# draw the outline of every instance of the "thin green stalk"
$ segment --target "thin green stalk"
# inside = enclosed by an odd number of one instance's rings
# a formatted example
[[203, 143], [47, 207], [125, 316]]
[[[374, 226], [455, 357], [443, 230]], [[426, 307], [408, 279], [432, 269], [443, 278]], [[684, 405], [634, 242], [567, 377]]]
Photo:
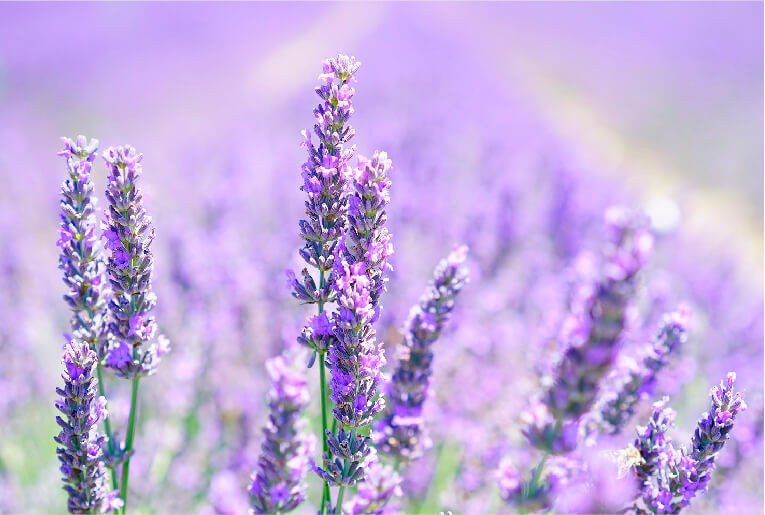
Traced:
[[527, 493], [527, 497], [533, 496], [536, 492], [539, 486], [539, 480], [540, 480], [543, 468], [549, 456], [549, 452], [545, 451], [543, 455], [538, 464], [534, 470], [531, 480], [528, 486]]
[[338, 509], [338, 513], [342, 513], [342, 504], [345, 490], [345, 486], [341, 485], [338, 492], [337, 501], [336, 505]]
[[[107, 441], [107, 448], [110, 454], [113, 452], [113, 444], [110, 420], [109, 420], [108, 415], [103, 421], [104, 424], [105, 434]], [[105, 392], [105, 388], [103, 380], [102, 367], [100, 360], [97, 365], [97, 374], [99, 390], [99, 395], [106, 398]], [[112, 483], [113, 490], [117, 490], [118, 486], [116, 472], [113, 466], [109, 465], [106, 467], [109, 469]]]
[[[321, 398], [322, 440], [323, 455], [329, 455], [329, 448], [327, 440], [327, 397], [325, 361], [325, 353], [320, 351], [319, 357], [320, 393]], [[322, 504], [320, 510], [321, 515], [325, 513], [326, 503], [331, 500], [331, 496], [329, 486], [329, 484], [325, 479], [324, 484], [322, 498]], [[325, 285], [325, 275], [324, 270], [320, 270], [319, 282], [322, 292]], [[324, 301], [318, 301], [318, 311], [320, 315], [323, 311]]]
[[123, 501], [122, 514], [126, 513], [127, 505], [127, 496], [129, 477], [130, 454], [132, 450], [134, 437], [136, 418], [137, 420], [137, 398], [139, 377], [132, 378], [131, 405], [128, 422], [125, 447], [125, 461], [122, 470], [120, 496]]

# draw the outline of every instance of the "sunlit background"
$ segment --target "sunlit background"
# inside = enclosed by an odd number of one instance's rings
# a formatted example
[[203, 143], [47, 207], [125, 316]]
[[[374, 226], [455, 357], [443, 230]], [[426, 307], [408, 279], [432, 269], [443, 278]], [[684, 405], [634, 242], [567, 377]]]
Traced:
[[[759, 3], [629, 3], [390, 4], [372, 3], [220, 4], [68, 3], [0, 4], [0, 463], [0, 513], [60, 512], [65, 504], [55, 452], [54, 398], [68, 318], [56, 249], [59, 187], [66, 174], [59, 136], [97, 136], [103, 147], [129, 143], [145, 154], [143, 188], [156, 228], [158, 322], [175, 347], [143, 389], [130, 507], [141, 513], [194, 512], [244, 513], [248, 477], [257, 459], [267, 388], [262, 362], [295, 338], [306, 314], [284, 287], [284, 269], [299, 267], [297, 222], [302, 214], [300, 129], [313, 126], [314, 88], [324, 58], [343, 52], [360, 58], [353, 122], [360, 154], [386, 149], [394, 162], [390, 222], [397, 254], [381, 326], [391, 355], [407, 312], [422, 291], [436, 262], [460, 241], [471, 246], [473, 281], [461, 299], [450, 332], [440, 341], [428, 420], [436, 445], [407, 478], [404, 511], [503, 512], [492, 475], [502, 455], [524, 452], [517, 415], [538, 386], [538, 371], [565, 312], [570, 265], [581, 252], [596, 252], [602, 239], [602, 211], [617, 202], [646, 209], [658, 236], [656, 259], [646, 274], [640, 300], [641, 317], [626, 340], [627, 349], [643, 344], [654, 333], [661, 314], [686, 301], [696, 314], [689, 342], [660, 387], [678, 409], [677, 438], [685, 441], [707, 403], [708, 388], [735, 369], [751, 406], [735, 428], [709, 492], [689, 512], [762, 513], [763, 175], [763, 5]], [[108, 379], [115, 425], [123, 428], [127, 410], [125, 381]], [[628, 445], [643, 409], [612, 447]], [[104, 166], [97, 165], [94, 177], [103, 207]], [[311, 478], [311, 500], [315, 505], [318, 480]]]

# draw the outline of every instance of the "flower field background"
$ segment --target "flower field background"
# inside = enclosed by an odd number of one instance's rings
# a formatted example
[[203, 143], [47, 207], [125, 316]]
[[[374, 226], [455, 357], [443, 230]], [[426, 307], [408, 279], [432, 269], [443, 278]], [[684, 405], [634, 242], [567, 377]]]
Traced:
[[[57, 249], [61, 183], [66, 177], [59, 137], [86, 134], [108, 146], [129, 143], [144, 153], [142, 189], [157, 232], [153, 244], [157, 324], [173, 345], [154, 376], [143, 379], [130, 486], [131, 510], [140, 513], [245, 513], [250, 503], [246, 491], [260, 452], [269, 381], [264, 362], [295, 343], [310, 311], [289, 295], [284, 270], [302, 268], [298, 221], [305, 216], [300, 129], [313, 127], [314, 89], [323, 59], [343, 51], [364, 63], [356, 75], [353, 122], [359, 154], [384, 149], [393, 161], [387, 223], [396, 252], [376, 329], [391, 368], [409, 310], [427, 286], [436, 264], [459, 244], [467, 245], [470, 277], [434, 350], [434, 373], [423, 417], [433, 444], [403, 473], [403, 496], [396, 503], [404, 513], [512, 513], [500, 496], [496, 472], [507, 455], [524, 471], [534, 466], [536, 455], [523, 433], [522, 415], [552, 369], [576, 287], [608, 240], [603, 214], [614, 204], [646, 211], [656, 241], [653, 257], [641, 273], [633, 308], [629, 310], [617, 368], [626, 366], [656, 334], [663, 316], [684, 303], [691, 311], [687, 338], [620, 434], [602, 438], [581, 454], [592, 472], [586, 487], [614, 493], [607, 499], [563, 491], [557, 509], [581, 513], [609, 510], [630, 497], [614, 462], [601, 458], [634, 442], [636, 425], [645, 425], [653, 402], [668, 394], [678, 415], [672, 435], [685, 442], [708, 405], [708, 390], [733, 370], [747, 403], [719, 456], [708, 493], [693, 500], [689, 513], [763, 513], [763, 61], [762, 4], [328, 4], [22, 4], [0, 3], [0, 392], [0, 513], [59, 513], [67, 506], [56, 455], [54, 402], [61, 377], [61, 350], [69, 325]], [[113, 426], [124, 429], [130, 406], [130, 383], [111, 376], [105, 380]], [[319, 435], [318, 371], [307, 369], [309, 429]], [[321, 502], [321, 481], [309, 472], [308, 502], [297, 509], [309, 513]], [[103, 209], [107, 168], [98, 158], [91, 174]]]

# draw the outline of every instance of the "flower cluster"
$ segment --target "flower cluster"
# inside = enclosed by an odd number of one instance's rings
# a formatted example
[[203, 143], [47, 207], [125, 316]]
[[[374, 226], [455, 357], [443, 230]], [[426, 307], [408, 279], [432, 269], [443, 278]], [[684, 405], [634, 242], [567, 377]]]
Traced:
[[676, 312], [666, 315], [658, 334], [643, 357], [641, 364], [620, 369], [616, 378], [597, 401], [587, 421], [583, 426], [586, 433], [592, 434], [598, 431], [610, 434], [617, 434], [634, 413], [638, 402], [643, 398], [652, 395], [658, 372], [668, 365], [670, 356], [687, 339], [686, 329], [690, 313], [687, 307], [681, 306]]
[[626, 321], [627, 311], [634, 293], [636, 275], [647, 262], [653, 248], [653, 239], [647, 228], [647, 221], [644, 217], [621, 208], [610, 208], [606, 214], [606, 222], [612, 235], [604, 253], [603, 276], [585, 296], [582, 313], [572, 313], [565, 327], [568, 338], [568, 345], [554, 367], [553, 377], [548, 379], [541, 399], [537, 400], [523, 417], [527, 424], [524, 433], [533, 445], [553, 453], [566, 453], [576, 447], [579, 419], [590, 410], [598, 395], [600, 382], [615, 360]]
[[99, 359], [103, 358], [106, 350], [107, 338], [105, 281], [105, 267], [99, 246], [99, 239], [96, 233], [96, 199], [91, 174], [91, 167], [96, 155], [98, 141], [81, 135], [74, 140], [62, 137], [65, 147], [59, 154], [67, 159], [68, 176], [61, 188], [60, 237], [56, 244], [60, 247], [59, 267], [63, 272], [63, 279], [68, 288], [64, 298], [73, 313], [71, 321], [72, 332], [70, 339], [84, 341], [95, 351]]
[[56, 390], [60, 398], [55, 405], [62, 415], [55, 418], [62, 431], [54, 438], [59, 445], [57, 452], [68, 498], [67, 506], [70, 513], [103, 513], [121, 507], [121, 500], [116, 497], [118, 492], [107, 492], [104, 482], [106, 475], [106, 470], [102, 461], [102, 448], [105, 444], [103, 436], [97, 433], [96, 428], [98, 422], [107, 416], [105, 408], [105, 399], [96, 395], [98, 387], [95, 372], [98, 357], [87, 343], [75, 340], [64, 347], [63, 363], [65, 370], [62, 376], [65, 386]]
[[379, 310], [379, 298], [385, 290], [388, 279], [385, 273], [392, 268], [388, 260], [393, 253], [390, 233], [384, 225], [387, 221], [386, 208], [390, 200], [391, 181], [387, 175], [392, 165], [392, 161], [388, 157], [386, 152], [375, 151], [370, 159], [359, 155], [357, 168], [353, 170], [352, 180], [348, 183], [348, 197], [347, 227], [341, 249], [343, 259], [349, 263], [365, 263], [366, 273], [370, 282], [370, 303], [374, 309]]
[[113, 292], [113, 297], [109, 306], [112, 318], [108, 326], [115, 341], [106, 358], [106, 365], [114, 369], [118, 375], [129, 378], [152, 374], [155, 370], [160, 357], [169, 351], [169, 341], [163, 336], [157, 336], [157, 325], [151, 313], [156, 303], [156, 296], [152, 291], [153, 256], [150, 249], [154, 234], [151, 218], [146, 214], [141, 191], [137, 184], [142, 172], [142, 155], [129, 146], [107, 149], [102, 155], [109, 168], [106, 196], [110, 206], [105, 225], [106, 248], [111, 251], [108, 261], [108, 270]]
[[313, 450], [314, 441], [305, 431], [305, 421], [301, 419], [302, 413], [309, 401], [309, 392], [304, 374], [297, 369], [293, 354], [284, 354], [268, 360], [265, 365], [272, 385], [268, 395], [269, 419], [263, 430], [264, 436], [261, 454], [249, 488], [249, 492], [253, 511], [259, 514], [282, 513], [292, 510], [304, 501], [306, 485], [301, 481], [309, 468], [309, 457]]
[[642, 460], [635, 468], [636, 476], [641, 483], [641, 495], [633, 507], [637, 513], [679, 513], [699, 492], [705, 492], [715, 466], [717, 456], [727, 440], [737, 415], [746, 408], [741, 393], [734, 390], [736, 373], [729, 373], [719, 386], [713, 387], [710, 393], [711, 407], [699, 421], [689, 448], [677, 449], [665, 434], [673, 419], [674, 414], [664, 408], [662, 404], [656, 406], [651, 422], [646, 428], [638, 428], [638, 437], [635, 444], [641, 455]]
[[439, 263], [434, 272], [432, 282], [410, 313], [404, 333], [404, 340], [398, 349], [396, 366], [387, 391], [388, 405], [384, 416], [376, 425], [375, 440], [379, 450], [402, 459], [415, 459], [430, 445], [422, 417], [423, 406], [429, 392], [430, 377], [433, 372], [433, 345], [440, 335], [454, 307], [456, 297], [468, 281], [468, 270], [464, 263], [467, 255], [467, 247], [461, 246], [453, 251]]
[[[300, 234], [306, 243], [299, 254], [307, 264], [319, 270], [320, 276], [318, 286], [306, 268], [302, 272], [303, 281], [299, 281], [292, 272], [288, 272], [288, 279], [294, 296], [306, 303], [324, 304], [334, 300], [333, 278], [330, 273], [333, 267], [337, 244], [344, 231], [347, 200], [344, 192], [349, 174], [349, 161], [355, 153], [355, 147], [345, 148], [356, 132], [348, 123], [353, 112], [352, 99], [355, 90], [349, 85], [361, 64], [352, 57], [341, 55], [324, 62], [323, 72], [319, 78], [322, 83], [315, 91], [323, 101], [313, 110], [316, 121], [314, 132], [319, 138], [318, 146], [313, 145], [310, 132], [303, 131], [304, 145], [308, 152], [308, 159], [302, 166], [303, 190], [306, 194], [306, 219], [299, 220]], [[300, 343], [321, 352], [327, 351], [327, 342], [320, 338], [327, 335], [315, 326], [322, 323], [318, 321], [304, 328]]]
[[369, 459], [371, 438], [357, 434], [358, 429], [371, 423], [374, 418], [384, 407], [384, 400], [379, 397], [379, 388], [383, 379], [382, 368], [385, 362], [383, 352], [377, 341], [372, 321], [374, 313], [370, 298], [370, 282], [365, 270], [365, 263], [361, 262], [353, 264], [337, 259], [333, 273], [335, 277], [334, 283], [337, 293], [338, 312], [334, 313], [335, 341], [330, 348], [327, 359], [331, 375], [331, 397], [335, 404], [333, 415], [340, 425], [336, 435], [327, 434], [329, 447], [337, 459], [333, 460], [326, 454], [324, 458], [324, 470], [318, 471], [322, 477], [337, 484], [352, 484], [363, 478], [363, 464]]
[[399, 512], [396, 506], [389, 505], [391, 498], [402, 496], [401, 483], [401, 478], [392, 467], [383, 465], [378, 461], [371, 461], [367, 467], [364, 481], [358, 484], [358, 493], [343, 505], [343, 512], [352, 515], [391, 515]]

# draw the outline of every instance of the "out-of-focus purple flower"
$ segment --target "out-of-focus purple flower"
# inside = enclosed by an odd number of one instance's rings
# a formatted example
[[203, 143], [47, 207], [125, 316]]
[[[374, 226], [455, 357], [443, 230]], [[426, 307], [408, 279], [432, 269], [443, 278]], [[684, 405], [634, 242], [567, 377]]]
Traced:
[[524, 481], [520, 472], [508, 457], [503, 458], [496, 472], [496, 478], [500, 492], [500, 496], [507, 504], [525, 512], [536, 512], [549, 510], [555, 502], [555, 497], [579, 469], [580, 465], [574, 460], [561, 456], [555, 456], [547, 461], [542, 468], [541, 465], [535, 469], [529, 481]]
[[539, 448], [555, 453], [570, 452], [576, 445], [576, 438], [563, 438], [567, 431], [575, 431], [581, 417], [591, 408], [597, 397], [601, 380], [606, 374], [613, 363], [619, 349], [621, 336], [625, 326], [628, 308], [634, 294], [636, 276], [647, 260], [652, 248], [652, 238], [647, 229], [647, 221], [644, 216], [619, 208], [611, 208], [606, 213], [606, 222], [611, 235], [604, 252], [605, 261], [602, 272], [602, 277], [590, 293], [583, 295], [583, 312], [572, 314], [583, 328], [579, 330], [569, 330], [569, 334], [587, 334], [585, 340], [570, 342], [556, 364], [542, 396], [542, 401], [548, 409], [550, 417], [544, 423], [527, 426], [524, 433], [532, 444]]
[[69, 177], [63, 184], [61, 189], [60, 238], [57, 243], [61, 250], [59, 257], [59, 267], [63, 272], [63, 279], [68, 288], [64, 298], [73, 313], [71, 321], [72, 338], [87, 342], [101, 360], [106, 350], [107, 336], [105, 281], [105, 267], [96, 232], [96, 209], [97, 199], [94, 195], [94, 188], [90, 175], [92, 163], [95, 159], [98, 143], [95, 139], [90, 140], [81, 135], [74, 140], [63, 138], [65, 149], [58, 154], [66, 158]]
[[[114, 296], [109, 305], [111, 316], [109, 328], [114, 340], [105, 364], [115, 370], [118, 375], [128, 378], [153, 374], [159, 361], [159, 349], [155, 340], [157, 336], [157, 325], [151, 313], [156, 303], [156, 296], [152, 290], [153, 255], [150, 249], [154, 234], [151, 217], [146, 214], [141, 191], [137, 183], [142, 173], [142, 155], [129, 146], [107, 149], [102, 155], [109, 168], [106, 196], [109, 204], [109, 213], [106, 220], [104, 233], [112, 253], [108, 261], [108, 270]], [[162, 346], [162, 353], [166, 353], [169, 348], [165, 339]]]
[[263, 430], [264, 438], [256, 470], [253, 474], [249, 492], [253, 511], [259, 514], [282, 513], [295, 509], [305, 498], [306, 485], [302, 480], [310, 465], [309, 455], [313, 452], [314, 440], [305, 430], [305, 421], [301, 419], [302, 413], [309, 401], [309, 393], [303, 372], [298, 369], [294, 354], [287, 353], [270, 359], [266, 362], [266, 368], [272, 385], [268, 395], [269, 419]]
[[378, 461], [373, 461], [367, 465], [364, 481], [358, 483], [358, 493], [345, 503], [342, 511], [351, 515], [360, 515], [364, 514], [377, 515], [391, 515], [398, 512], [398, 508], [388, 504], [393, 497], [398, 497], [402, 496], [401, 483], [401, 478], [392, 467], [383, 465]]
[[666, 315], [658, 334], [644, 355], [641, 364], [619, 370], [615, 379], [606, 388], [597, 401], [583, 427], [588, 437], [593, 437], [596, 432], [615, 434], [619, 432], [634, 413], [639, 401], [652, 393], [659, 372], [668, 365], [670, 356], [687, 338], [686, 328], [689, 320], [689, 309], [682, 305], [676, 312]]
[[97, 356], [88, 343], [76, 340], [65, 345], [63, 358], [64, 370], [62, 376], [65, 386], [56, 390], [60, 398], [56, 401], [55, 406], [63, 416], [57, 416], [56, 420], [62, 431], [53, 439], [61, 446], [57, 448], [65, 489], [68, 494], [67, 506], [70, 513], [104, 513], [120, 507], [123, 503], [117, 496], [118, 491], [107, 492], [105, 485], [106, 470], [102, 461], [102, 448], [105, 444], [104, 437], [96, 432], [97, 423], [106, 415], [104, 399], [97, 397], [97, 379], [95, 375]]
[[461, 245], [439, 263], [434, 272], [432, 281], [418, 303], [412, 308], [404, 333], [404, 340], [400, 346], [395, 369], [387, 391], [388, 405], [384, 416], [375, 426], [375, 440], [379, 450], [403, 459], [414, 459], [420, 456], [429, 443], [422, 416], [423, 406], [429, 392], [430, 378], [433, 372], [433, 345], [440, 335], [454, 307], [456, 297], [468, 281], [468, 270], [464, 263], [467, 255], [467, 247]]

